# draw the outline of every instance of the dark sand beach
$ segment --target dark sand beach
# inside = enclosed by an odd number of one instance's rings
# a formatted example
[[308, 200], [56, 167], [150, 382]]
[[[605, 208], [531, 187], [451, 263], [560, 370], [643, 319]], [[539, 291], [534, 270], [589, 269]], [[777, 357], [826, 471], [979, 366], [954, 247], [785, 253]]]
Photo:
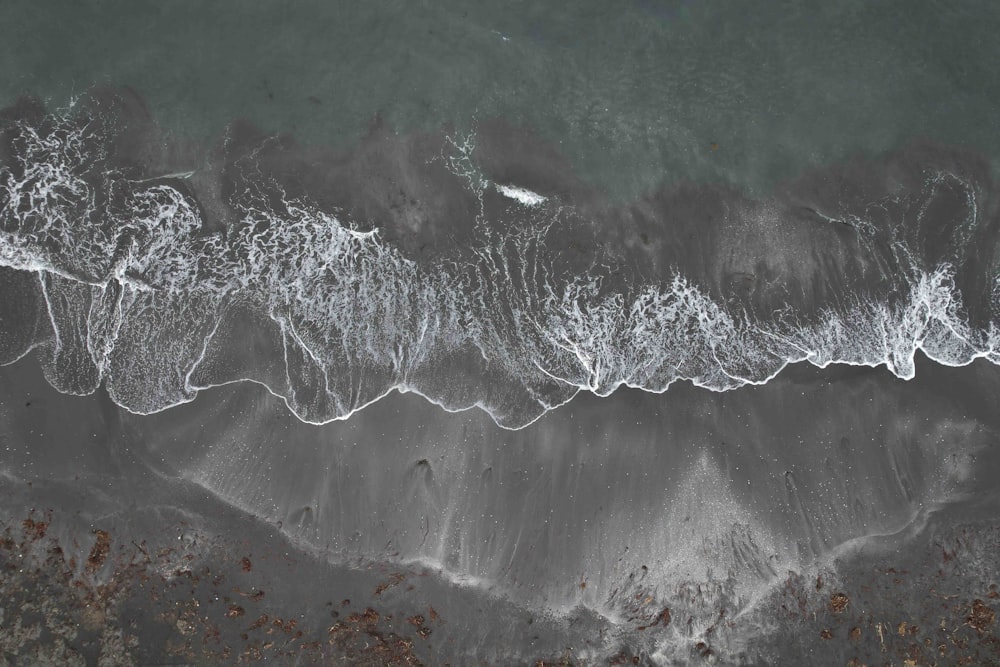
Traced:
[[[793, 368], [763, 387], [716, 393], [681, 385], [660, 396], [625, 389], [606, 399], [582, 397], [521, 431], [502, 430], [478, 409], [449, 415], [416, 395], [392, 395], [343, 422], [317, 427], [295, 421], [282, 403], [254, 384], [213, 389], [190, 404], [148, 417], [130, 416], [101, 393], [84, 398], [59, 395], [43, 381], [36, 365], [25, 360], [4, 370], [4, 419], [25, 435], [19, 442], [5, 437], [4, 508], [11, 526], [5, 546], [6, 561], [31, 564], [32, 577], [6, 579], [5, 618], [48, 614], [43, 626], [62, 651], [89, 658], [123, 649], [143, 663], [170, 659], [235, 660], [239, 653], [287, 661], [370, 660], [382, 655], [428, 663], [519, 660], [594, 661], [644, 655], [649, 659], [688, 662], [710, 651], [724, 663], [775, 664], [812, 660], [820, 652], [833, 651], [847, 660], [919, 654], [939, 659], [992, 655], [989, 637], [966, 622], [977, 599], [991, 605], [996, 593], [996, 412], [997, 373], [991, 365], [946, 370], [927, 362], [914, 381], [904, 382], [879, 369]], [[22, 636], [30, 655], [52, 644]], [[28, 609], [29, 597], [61, 610]], [[86, 626], [95, 606], [105, 617]]]
[[0, 665], [216, 664], [385, 665], [1000, 665], [1000, 410], [1000, 228], [997, 41], [1000, 16], [989, 3], [770, 3], [748, 6], [677, 2], [582, 3], [575, 11], [518, 2], [467, 6], [447, 0], [417, 7], [393, 3], [51, 3], [40, 9], [10, 1], [0, 13], [0, 304]]

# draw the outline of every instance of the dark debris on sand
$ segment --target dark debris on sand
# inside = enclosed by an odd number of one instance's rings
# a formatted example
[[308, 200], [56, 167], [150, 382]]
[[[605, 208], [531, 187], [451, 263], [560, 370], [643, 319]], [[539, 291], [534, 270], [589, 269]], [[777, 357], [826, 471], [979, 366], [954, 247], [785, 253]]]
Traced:
[[817, 664], [846, 665], [851, 667], [897, 665], [904, 667], [968, 665], [1000, 665], [1000, 640], [996, 625], [996, 609], [1000, 607], [997, 578], [1000, 565], [994, 557], [1000, 547], [1000, 526], [965, 526], [942, 531], [933, 543], [947, 545], [943, 552], [932, 547], [927, 554], [916, 550], [895, 564], [863, 565], [842, 563], [837, 576], [842, 589], [825, 599], [812, 594], [805, 578], [790, 572], [780, 593], [769, 606], [783, 630], [779, 637], [769, 636], [772, 648], [761, 647], [760, 653], [771, 657], [760, 664], [774, 664], [823, 656]]
[[[0, 536], [0, 659], [5, 664], [135, 664], [170, 661], [200, 664], [243, 664], [270, 660], [281, 664], [390, 665], [436, 664], [431, 648], [445, 622], [435, 608], [426, 604], [395, 615], [380, 605], [391, 588], [405, 598], [410, 573], [384, 568], [382, 581], [367, 601], [330, 603], [327, 617], [320, 620], [315, 613], [291, 614], [256, 586], [244, 555], [207, 558], [183, 547], [155, 548], [144, 542], [119, 542], [111, 530], [93, 529], [93, 543], [63, 548], [51, 528], [52, 514], [32, 512], [26, 519], [6, 525]], [[773, 633], [761, 633], [766, 643], [736, 655], [727, 649], [728, 638], [741, 630], [730, 614], [719, 608], [714, 625], [697, 634], [678, 613], [699, 594], [697, 590], [677, 590], [673, 605], [644, 592], [633, 594], [632, 631], [620, 635], [620, 646], [601, 658], [572, 649], [525, 663], [539, 665], [648, 665], [659, 639], [688, 643], [690, 664], [794, 664], [885, 665], [1000, 665], [1000, 644], [996, 620], [1000, 591], [987, 566], [991, 546], [1000, 546], [1000, 529], [958, 528], [938, 539], [945, 547], [932, 567], [910, 563], [829, 573], [828, 580], [837, 580], [833, 594], [804, 575], [790, 573], [762, 610], [771, 616]], [[85, 554], [79, 565], [72, 553]]]
[[4, 528], [0, 539], [0, 664], [137, 664], [166, 661], [202, 664], [231, 664], [274, 660], [280, 664], [422, 665], [413, 650], [414, 641], [423, 641], [432, 631], [421, 622], [409, 638], [390, 629], [384, 616], [371, 607], [347, 615], [330, 626], [282, 616], [267, 606], [263, 591], [228, 584], [250, 570], [248, 557], [223, 561], [212, 568], [204, 564], [205, 559], [181, 548], [148, 549], [145, 543], [118, 544], [110, 531], [95, 529], [94, 543], [81, 567], [48, 532], [52, 513], [32, 514], [17, 525]]

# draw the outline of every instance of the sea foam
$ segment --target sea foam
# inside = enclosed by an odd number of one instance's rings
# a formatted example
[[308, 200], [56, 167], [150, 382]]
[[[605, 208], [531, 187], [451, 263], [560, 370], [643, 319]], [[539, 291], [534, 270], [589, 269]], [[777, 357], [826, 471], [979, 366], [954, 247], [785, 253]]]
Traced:
[[[393, 244], [377, 220], [371, 225], [304, 192], [290, 193], [252, 149], [235, 158], [219, 176], [231, 219], [224, 228], [214, 223], [181, 171], [158, 177], [123, 159], [115, 113], [71, 110], [36, 121], [8, 120], [3, 129], [7, 150], [0, 176], [0, 265], [35, 275], [47, 320], [20, 349], [36, 347], [48, 380], [61, 391], [86, 394], [104, 383], [115, 402], [134, 413], [152, 413], [192, 399], [205, 387], [244, 380], [263, 383], [301, 419], [315, 424], [346, 417], [395, 388], [419, 393], [450, 410], [480, 407], [507, 429], [524, 426], [583, 390], [606, 396], [622, 385], [660, 393], [680, 379], [717, 392], [768, 381], [788, 363], [883, 365], [902, 379], [912, 378], [917, 350], [944, 365], [964, 365], [980, 357], [998, 363], [998, 328], [992, 314], [982, 327], [970, 323], [957, 282], [963, 255], [980, 225], [975, 188], [956, 177], [931, 173], [921, 191], [894, 198], [898, 219], [865, 218], [849, 211], [823, 220], [849, 220], [859, 248], [891, 257], [896, 267], [887, 289], [847, 291], [802, 313], [791, 301], [763, 316], [737, 294], [724, 298], [677, 267], [646, 278], [630, 270], [628, 254], [594, 254], [591, 260], [566, 263], [574, 248], [565, 241], [587, 212], [520, 186], [496, 185], [498, 193], [533, 212], [526, 217], [490, 204], [469, 143], [451, 163], [457, 184], [478, 198], [480, 215], [469, 244], [433, 259], [422, 259]], [[952, 255], [922, 249], [921, 220], [943, 186], [966, 194], [968, 215], [950, 226]], [[995, 303], [1000, 277], [989, 275]]]

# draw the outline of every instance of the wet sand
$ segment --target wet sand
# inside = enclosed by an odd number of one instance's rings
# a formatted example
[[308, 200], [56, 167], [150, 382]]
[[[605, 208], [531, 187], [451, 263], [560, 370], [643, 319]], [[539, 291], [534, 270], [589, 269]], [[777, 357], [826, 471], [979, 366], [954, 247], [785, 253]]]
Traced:
[[[358, 147], [338, 152], [266, 135], [237, 121], [197, 173], [182, 172], [189, 147], [165, 146], [138, 93], [99, 88], [86, 103], [124, 122], [67, 143], [23, 161], [16, 152], [32, 144], [22, 125], [7, 124], [3, 156], [16, 189], [50, 177], [74, 196], [46, 202], [46, 218], [22, 207], [6, 208], [2, 308], [3, 559], [10, 572], [4, 652], [37, 661], [98, 660], [102, 651], [127, 662], [248, 660], [443, 663], [780, 664], [915, 655], [977, 660], [995, 651], [998, 437], [994, 285], [999, 217], [984, 157], [922, 142], [879, 159], [832, 165], [784, 184], [761, 200], [723, 186], [667, 185], [638, 200], [614, 206], [576, 178], [556, 148], [501, 120], [484, 122], [474, 147], [441, 132], [399, 136], [377, 122]], [[26, 100], [6, 114], [73, 134], [88, 117], [41, 120], [41, 107]], [[941, 611], [926, 602], [944, 594]]]
[[[271, 617], [296, 616], [307, 633], [320, 633], [325, 603], [352, 599], [340, 614], [378, 610], [383, 634], [411, 638], [413, 654], [425, 664], [464, 663], [473, 656], [493, 664], [558, 656], [570, 645], [574, 661], [601, 665], [623, 652], [646, 659], [687, 659], [709, 649], [726, 663], [773, 664], [835, 645], [847, 653], [881, 650], [874, 622], [896, 631], [890, 610], [929, 632], [938, 622], [915, 575], [894, 585], [901, 607], [892, 610], [868, 593], [866, 635], [856, 642], [840, 627], [837, 644], [811, 634], [815, 623], [781, 611], [794, 584], [808, 609], [824, 609], [835, 588], [862, 599], [874, 567], [892, 567], [939, 577], [929, 585], [987, 603], [998, 571], [988, 549], [997, 538], [997, 399], [1000, 373], [987, 363], [954, 370], [923, 362], [915, 380], [904, 383], [882, 369], [794, 367], [768, 385], [721, 393], [678, 385], [662, 396], [623, 390], [606, 399], [581, 397], [519, 432], [500, 429], [480, 410], [450, 414], [414, 395], [392, 395], [347, 420], [316, 428], [294, 420], [281, 401], [252, 384], [206, 390], [195, 402], [144, 418], [120, 410], [101, 392], [91, 397], [62, 396], [46, 385], [31, 359], [3, 369], [4, 513], [15, 535], [31, 507], [52, 524], [47, 532], [77, 564], [73, 577], [99, 584], [112, 572], [134, 589], [138, 565], [86, 571], [98, 530], [111, 536], [110, 554], [137, 559], [136, 544], [179, 549], [200, 566], [226, 573], [228, 583], [216, 589], [205, 572], [192, 600], [219, 590], [247, 610], [252, 606], [230, 583], [265, 589]], [[153, 637], [179, 639], [161, 618], [138, 630], [144, 651], [169, 650]], [[262, 579], [235, 573], [241, 558], [263, 553], [273, 562], [253, 568]], [[200, 608], [196, 615], [225, 628], [227, 605]], [[986, 652], [992, 627], [967, 639], [967, 645]], [[936, 573], [942, 552], [957, 551], [948, 574]], [[242, 651], [255, 644], [234, 634], [223, 644]], [[955, 546], [934, 541], [967, 525]], [[184, 580], [171, 567], [159, 567], [171, 587]], [[796, 638], [777, 647], [763, 638], [790, 632]], [[427, 605], [448, 625], [430, 626]], [[427, 625], [398, 622], [422, 614]], [[653, 623], [666, 608], [673, 621]], [[847, 618], [831, 611], [831, 628]], [[362, 634], [369, 620], [350, 620]], [[434, 630], [425, 642], [420, 628]]]

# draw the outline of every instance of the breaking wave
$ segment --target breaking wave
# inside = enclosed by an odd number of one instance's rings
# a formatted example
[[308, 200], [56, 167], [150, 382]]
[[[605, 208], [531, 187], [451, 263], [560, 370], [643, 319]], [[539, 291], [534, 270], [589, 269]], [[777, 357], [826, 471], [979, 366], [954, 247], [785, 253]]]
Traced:
[[851, 164], [789, 185], [765, 202], [707, 185], [667, 189], [628, 206], [614, 206], [563, 184], [532, 157], [502, 155], [496, 126], [463, 140], [443, 134], [402, 140], [375, 130], [360, 149], [338, 155], [297, 146], [285, 137], [264, 137], [236, 124], [200, 168], [177, 171], [159, 132], [129, 92], [100, 91], [55, 114], [27, 100], [4, 112], [0, 125], [0, 258], [3, 275], [2, 363], [35, 351], [51, 384], [63, 393], [88, 394], [103, 385], [115, 402], [134, 413], [150, 413], [192, 400], [202, 388], [253, 380], [283, 398], [298, 418], [315, 424], [343, 418], [394, 389], [417, 392], [450, 410], [481, 407], [503, 427], [520, 428], [584, 390], [606, 396], [622, 385], [660, 393], [680, 379], [718, 392], [768, 381], [788, 363], [882, 365], [901, 378], [912, 378], [917, 350], [945, 365], [964, 365], [979, 357], [1000, 364], [996, 217], [990, 178], [952, 151], [922, 148], [880, 163]]

